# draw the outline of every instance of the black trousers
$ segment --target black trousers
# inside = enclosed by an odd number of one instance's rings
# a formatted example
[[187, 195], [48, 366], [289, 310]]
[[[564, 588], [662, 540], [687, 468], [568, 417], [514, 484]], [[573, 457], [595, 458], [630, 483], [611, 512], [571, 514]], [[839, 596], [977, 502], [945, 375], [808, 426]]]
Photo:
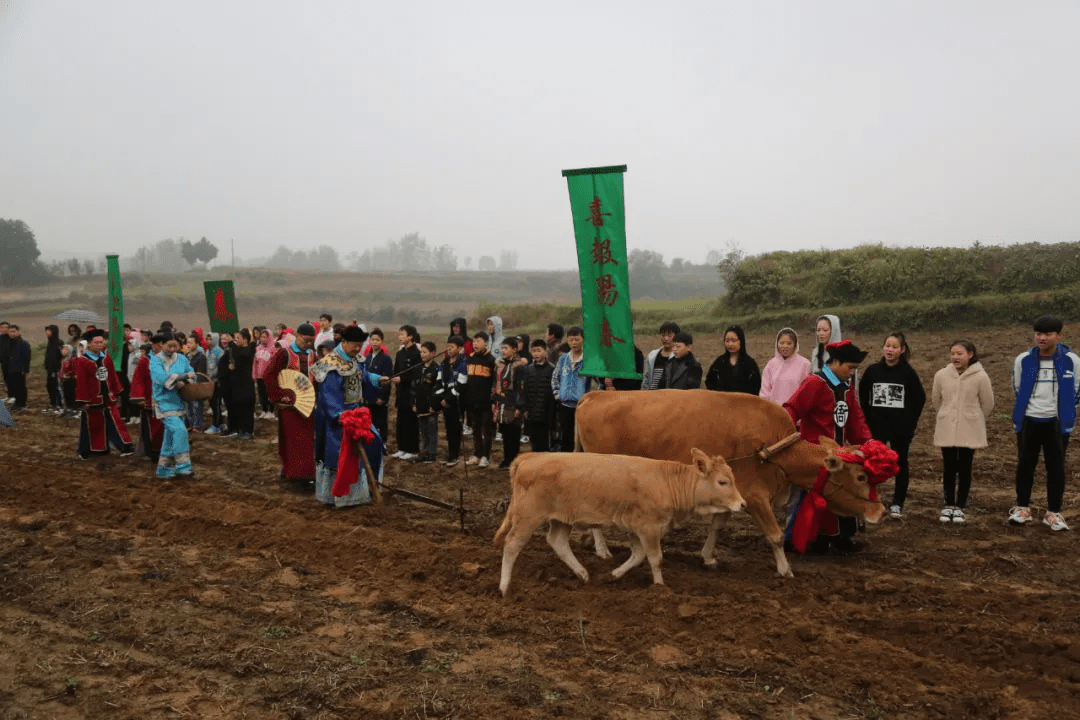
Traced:
[[20, 372], [9, 372], [6, 379], [9, 396], [14, 398], [15, 401], [13, 407], [16, 409], [25, 408], [27, 404], [27, 397], [28, 393], [26, 379], [26, 375]]
[[531, 444], [531, 448], [533, 452], [547, 452], [550, 448], [550, 428], [549, 423], [529, 421], [526, 425], [526, 431], [529, 437]]
[[237, 399], [232, 400], [228, 406], [228, 427], [232, 432], [254, 434], [254, 424], [255, 402], [254, 396], [243, 400]]
[[522, 429], [522, 425], [519, 420], [518, 422], [504, 423], [499, 423], [499, 430], [502, 435], [503, 442], [504, 458], [501, 465], [508, 467], [518, 455], [520, 451]]
[[437, 455], [438, 439], [438, 413], [418, 417], [420, 452], [421, 458], [430, 458], [434, 459]]
[[443, 409], [443, 413], [448, 452], [447, 457], [448, 460], [455, 460], [459, 458], [461, 448], [462, 432], [463, 428], [462, 421], [462, 413], [460, 409], [457, 405], [451, 405]]
[[942, 447], [942, 453], [944, 464], [944, 495], [945, 505], [965, 508], [971, 486], [974, 449], [962, 447]]
[[214, 392], [210, 400], [210, 407], [212, 415], [211, 425], [215, 427], [221, 426], [223, 422], [222, 410], [223, 406], [223, 398], [222, 389], [220, 383], [215, 383]]
[[1065, 483], [1065, 460], [1069, 436], [1059, 432], [1059, 424], [1056, 419], [1046, 422], [1035, 422], [1025, 417], [1021, 430], [1017, 435], [1018, 451], [1018, 460], [1016, 474], [1016, 488], [1017, 506], [1029, 507], [1040, 450], [1043, 454], [1047, 477], [1047, 512], [1061, 512]]
[[471, 425], [473, 431], [474, 455], [479, 458], [490, 457], [494, 431], [494, 420], [492, 411], [490, 407], [470, 409]]
[[77, 409], [75, 397], [77, 386], [76, 380], [73, 378], [69, 378], [62, 381], [64, 403], [69, 410], [75, 410]]
[[259, 404], [263, 412], [268, 412], [270, 408], [269, 401], [264, 380], [259, 378], [256, 383]]
[[384, 444], [389, 443], [388, 430], [388, 406], [384, 404], [382, 405], [372, 403], [364, 405], [369, 409], [372, 419], [372, 423], [379, 433]]
[[419, 454], [419, 426], [417, 414], [409, 407], [397, 407], [396, 436], [398, 450], [406, 453]]
[[899, 470], [895, 478], [894, 490], [892, 504], [903, 507], [909, 486], [909, 464], [908, 455], [912, 438], [892, 438], [887, 444], [897, 453]]
[[564, 452], [573, 452], [575, 444], [574, 438], [575, 426], [576, 407], [570, 407], [560, 404], [557, 409], [560, 428], [560, 450]]
[[49, 398], [49, 403], [51, 407], [58, 408], [62, 407], [63, 403], [60, 387], [60, 383], [58, 373], [47, 373], [47, 390]]

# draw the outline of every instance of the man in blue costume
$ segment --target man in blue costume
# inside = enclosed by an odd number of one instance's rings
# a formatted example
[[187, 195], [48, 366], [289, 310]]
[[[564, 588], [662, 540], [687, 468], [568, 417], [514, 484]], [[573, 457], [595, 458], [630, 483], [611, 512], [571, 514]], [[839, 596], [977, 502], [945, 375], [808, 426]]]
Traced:
[[[364, 468], [360, 468], [358, 480], [345, 497], [334, 497], [331, 492], [336, 476], [343, 432], [340, 419], [342, 413], [363, 406], [363, 383], [378, 389], [385, 380], [382, 376], [369, 372], [365, 363], [357, 359], [368, 334], [355, 325], [344, 328], [341, 343], [329, 354], [314, 365], [313, 374], [317, 384], [317, 399], [314, 413], [316, 472], [315, 494], [319, 501], [339, 507], [370, 503], [371, 496]], [[372, 429], [376, 439], [365, 448], [373, 470], [381, 482], [382, 476], [383, 441], [373, 424]]]
[[162, 421], [164, 428], [163, 439], [156, 474], [160, 478], [170, 478], [177, 475], [193, 476], [188, 435], [183, 419], [186, 412], [186, 404], [178, 392], [186, 383], [195, 381], [196, 375], [186, 356], [179, 352], [180, 344], [171, 333], [161, 333], [162, 351], [152, 356], [150, 362], [150, 372], [153, 388], [154, 412], [157, 418]]

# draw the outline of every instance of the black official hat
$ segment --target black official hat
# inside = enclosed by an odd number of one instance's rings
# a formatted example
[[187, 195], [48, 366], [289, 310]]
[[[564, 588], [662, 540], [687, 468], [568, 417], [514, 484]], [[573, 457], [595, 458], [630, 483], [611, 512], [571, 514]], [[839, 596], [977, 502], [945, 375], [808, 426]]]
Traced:
[[368, 338], [368, 334], [358, 326], [350, 326], [345, 327], [342, 331], [342, 341], [353, 342], [363, 342]]
[[317, 334], [314, 326], [309, 323], [303, 323], [297, 327], [295, 334], [302, 336], [308, 336], [313, 337]]
[[838, 361], [842, 363], [862, 363], [869, 352], [861, 350], [849, 340], [845, 340], [837, 343], [831, 343], [826, 346], [830, 361]]
[[83, 339], [88, 342], [92, 340], [97, 337], [108, 338], [108, 331], [101, 329], [94, 329], [88, 331], [83, 335]]

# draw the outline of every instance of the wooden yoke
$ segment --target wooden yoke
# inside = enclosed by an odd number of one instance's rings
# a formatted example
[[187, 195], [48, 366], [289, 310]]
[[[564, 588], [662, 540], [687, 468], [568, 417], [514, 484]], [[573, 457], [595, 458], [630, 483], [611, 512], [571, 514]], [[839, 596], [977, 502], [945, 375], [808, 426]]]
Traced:
[[801, 439], [800, 433], [793, 433], [780, 441], [768, 447], [762, 447], [756, 454], [760, 461], [765, 462], [770, 462], [773, 456], [793, 445]]

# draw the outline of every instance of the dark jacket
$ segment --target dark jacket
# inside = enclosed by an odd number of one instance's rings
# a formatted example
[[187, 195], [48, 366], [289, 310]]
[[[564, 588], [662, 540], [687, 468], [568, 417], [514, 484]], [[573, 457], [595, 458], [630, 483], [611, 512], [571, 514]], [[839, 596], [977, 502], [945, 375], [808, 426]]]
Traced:
[[685, 356], [681, 359], [673, 356], [667, 360], [659, 386], [660, 389], [700, 389], [702, 374], [702, 368], [691, 351]]
[[26, 340], [21, 337], [13, 339], [9, 337], [10, 343], [9, 349], [10, 355], [8, 361], [8, 371], [12, 373], [29, 373], [32, 356], [31, 346]]
[[191, 365], [194, 372], [198, 373], [207, 374], [207, 359], [205, 353], [201, 351], [196, 351], [190, 355], [186, 355]]
[[[393, 362], [387, 352], [381, 352], [368, 354], [367, 366], [369, 372], [385, 377], [393, 375]], [[378, 400], [382, 399], [384, 406], [388, 406], [392, 387], [389, 383], [377, 389], [364, 382], [362, 388], [364, 404], [373, 405], [377, 404]]]
[[10, 359], [11, 349], [11, 339], [5, 332], [0, 335], [0, 363], [4, 366], [5, 370]]
[[[394, 405], [400, 410], [404, 408], [412, 410], [412, 397], [411, 386], [420, 376], [421, 359], [418, 345], [414, 344], [406, 348], [400, 348], [395, 357], [393, 374], [401, 373], [400, 380]], [[406, 372], [402, 372], [408, 368], [413, 368]]]
[[466, 409], [482, 409], [490, 406], [492, 393], [495, 377], [495, 360], [489, 349], [485, 349], [482, 353], [478, 351], [467, 359]]
[[[635, 379], [621, 378], [612, 378], [613, 389], [629, 391], [636, 390], [641, 390], [642, 382], [640, 378]], [[635, 362], [635, 369], [639, 374], [643, 372], [645, 361], [644, 355], [636, 345], [634, 348]]]
[[425, 416], [437, 413], [441, 410], [440, 403], [436, 396], [436, 391], [439, 378], [439, 363], [432, 361], [431, 363], [423, 366], [419, 369], [420, 377], [411, 384], [410, 388], [412, 400], [412, 404], [416, 411], [418, 416]]
[[926, 393], [916, 372], [908, 363], [902, 362], [892, 368], [883, 360], [866, 368], [859, 381], [858, 393], [860, 405], [873, 438], [885, 442], [895, 439], [909, 439], [914, 436], [918, 421], [926, 401]]
[[62, 350], [63, 346], [63, 342], [59, 335], [58, 326], [52, 325], [47, 328], [51, 330], [52, 336], [48, 340], [45, 351], [44, 364], [45, 369], [48, 374], [59, 374], [63, 358]]
[[465, 395], [467, 382], [467, 359], [464, 352], [460, 352], [452, 364], [449, 357], [445, 357], [439, 367], [439, 377], [436, 389], [436, 399], [439, 405], [445, 400], [447, 411], [460, 409]]
[[[255, 398], [253, 375], [253, 368], [256, 346], [249, 344], [244, 348], [232, 343], [223, 355], [219, 364], [219, 379], [223, 368], [229, 372], [229, 388], [231, 392], [233, 402], [240, 403], [246, 403], [253, 402]], [[228, 370], [230, 364], [235, 366], [235, 370]]]
[[[521, 422], [521, 414], [526, 410], [526, 396], [524, 384], [524, 369], [515, 356], [511, 362], [502, 364], [498, 370], [492, 400], [498, 406], [496, 412], [496, 422], [503, 423]], [[515, 410], [520, 414], [515, 419]]]
[[555, 412], [555, 403], [551, 388], [551, 379], [555, 369], [553, 364], [546, 361], [541, 364], [531, 363], [524, 368], [524, 376], [525, 408], [530, 423], [545, 424], [549, 426], [553, 420]]
[[705, 378], [705, 385], [708, 390], [730, 392], [739, 392], [756, 395], [760, 394], [761, 382], [761, 374], [757, 363], [746, 352], [740, 352], [738, 360], [734, 366], [730, 363], [728, 353], [719, 356], [712, 364]]

